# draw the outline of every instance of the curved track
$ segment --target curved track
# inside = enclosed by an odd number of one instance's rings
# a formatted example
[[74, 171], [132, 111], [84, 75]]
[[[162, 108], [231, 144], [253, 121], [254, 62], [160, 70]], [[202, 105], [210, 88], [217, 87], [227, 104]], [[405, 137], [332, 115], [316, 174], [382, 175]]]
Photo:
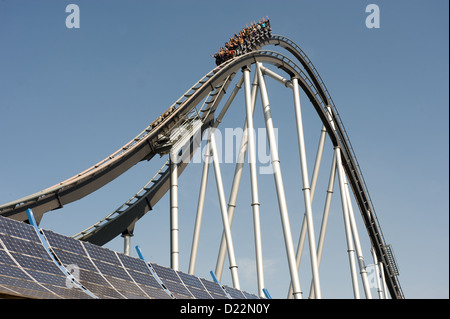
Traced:
[[[355, 155], [337, 110], [331, 97], [317, 70], [304, 52], [293, 41], [281, 36], [273, 36], [261, 44], [261, 48], [266, 45], [277, 45], [287, 50], [299, 61], [306, 73], [290, 59], [277, 52], [259, 50], [235, 58], [212, 70], [196, 83], [157, 119], [131, 141], [99, 163], [71, 178], [37, 193], [0, 206], [0, 214], [21, 221], [27, 221], [26, 209], [31, 208], [39, 221], [46, 212], [60, 208], [67, 204], [80, 199], [107, 184], [141, 161], [151, 159], [157, 154], [167, 153], [174, 142], [170, 135], [177, 129], [191, 127], [195, 123], [201, 123], [200, 128], [201, 132], [218, 123], [214, 119], [216, 109], [237, 72], [241, 69], [257, 62], [262, 62], [274, 65], [289, 74], [291, 78], [297, 78], [300, 85], [310, 100], [323, 124], [334, 147], [341, 148], [342, 162], [377, 257], [383, 263], [389, 291], [393, 298], [403, 298], [403, 294], [388, 258], [382, 233], [365, 183]], [[74, 236], [79, 239], [102, 245], [124, 232], [132, 230], [136, 221], [149, 211], [169, 189], [170, 171], [165, 164], [157, 173], [153, 179], [128, 201], [115, 211], [94, 225]], [[188, 163], [184, 160], [177, 169], [180, 175]], [[196, 149], [195, 145], [191, 145], [189, 154], [183, 154], [191, 158]]]

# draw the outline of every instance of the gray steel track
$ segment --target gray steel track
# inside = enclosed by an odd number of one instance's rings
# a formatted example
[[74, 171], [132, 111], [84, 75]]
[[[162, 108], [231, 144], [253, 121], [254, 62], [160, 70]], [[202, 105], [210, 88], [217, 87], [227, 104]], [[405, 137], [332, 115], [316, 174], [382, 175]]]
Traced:
[[[260, 45], [279, 45], [294, 55], [306, 71], [308, 76], [292, 61], [279, 53], [268, 51], [255, 51], [235, 58], [214, 69], [202, 78], [163, 114], [135, 138], [104, 160], [85, 171], [67, 180], [40, 192], [0, 206], [0, 215], [26, 222], [26, 209], [32, 208], [36, 219], [40, 220], [45, 212], [61, 208], [66, 204], [80, 199], [105, 185], [142, 160], [150, 160], [153, 156], [167, 150], [161, 148], [170, 132], [178, 126], [199, 103], [209, 96], [207, 107], [198, 117], [203, 123], [202, 131], [211, 126], [214, 119], [214, 112], [234, 76], [241, 68], [257, 62], [269, 63], [283, 70], [291, 76], [299, 78], [299, 84], [310, 100], [323, 123], [334, 146], [341, 148], [342, 161], [378, 260], [384, 264], [388, 288], [393, 298], [403, 298], [403, 293], [388, 259], [383, 236], [365, 183], [355, 155], [336, 108], [326, 87], [314, 66], [306, 55], [293, 41], [281, 36], [274, 36]], [[109, 241], [128, 229], [134, 227], [134, 223], [152, 208], [169, 189], [169, 174], [166, 171], [158, 181], [125, 210], [101, 224], [80, 235], [80, 239], [89, 241], [101, 245]], [[327, 107], [332, 107], [332, 120], [327, 118]], [[179, 168], [180, 175], [187, 164], [182, 163]], [[331, 121], [335, 126], [336, 130], [332, 130]], [[190, 158], [195, 149], [191, 147]]]

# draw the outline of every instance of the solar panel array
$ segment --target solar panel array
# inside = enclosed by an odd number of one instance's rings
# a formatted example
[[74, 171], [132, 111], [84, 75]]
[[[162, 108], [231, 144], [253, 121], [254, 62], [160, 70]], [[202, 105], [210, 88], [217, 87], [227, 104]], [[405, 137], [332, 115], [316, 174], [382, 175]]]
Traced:
[[30, 225], [0, 216], [0, 297], [17, 297], [39, 299], [88, 299], [92, 298], [109, 299], [211, 299], [259, 299], [254, 295], [226, 286], [222, 286], [218, 283], [194, 276], [136, 258], [85, 242], [80, 241], [48, 230], [38, 230]]

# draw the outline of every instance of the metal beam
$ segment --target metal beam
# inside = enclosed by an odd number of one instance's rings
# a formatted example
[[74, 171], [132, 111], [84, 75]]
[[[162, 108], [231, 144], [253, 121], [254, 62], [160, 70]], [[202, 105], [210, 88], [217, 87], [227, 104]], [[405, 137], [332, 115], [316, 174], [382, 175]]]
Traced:
[[300, 299], [302, 298], [299, 278], [295, 260], [294, 245], [293, 246], [292, 236], [287, 207], [283, 182], [281, 172], [280, 162], [278, 152], [275, 136], [267, 91], [263, 74], [259, 67], [261, 63], [257, 63], [258, 81], [260, 89], [263, 110], [268, 137], [271, 156], [271, 161], [274, 173], [274, 176], [282, 224], [286, 250], [291, 279], [293, 286], [293, 295], [295, 299]]
[[179, 240], [178, 205], [178, 173], [177, 154], [171, 153], [170, 156], [171, 157], [170, 162], [170, 220], [170, 245], [171, 249], [170, 256], [170, 260], [171, 268], [175, 270], [179, 270]]
[[305, 144], [301, 111], [299, 90], [298, 87], [298, 79], [293, 76], [292, 81], [294, 97], [294, 103], [296, 118], [297, 134], [301, 169], [302, 173], [302, 178], [304, 198], [305, 208], [305, 214], [307, 223], [309, 247], [310, 249], [310, 260], [316, 299], [321, 299], [321, 293], [319, 273], [318, 269], [316, 245], [311, 202], [311, 191], [308, 174]]
[[213, 164], [215, 173], [217, 189], [219, 198], [220, 209], [221, 209], [223, 225], [226, 239], [228, 253], [231, 273], [232, 278], [233, 282], [234, 288], [240, 289], [240, 285], [239, 280], [237, 269], [238, 268], [235, 257], [234, 248], [228, 216], [227, 212], [225, 196], [224, 192], [222, 179], [216, 145], [215, 139], [214, 132], [212, 132], [210, 138], [210, 142], [211, 150], [213, 158]]
[[248, 159], [250, 170], [251, 184], [252, 202], [251, 204], [253, 212], [254, 233], [256, 264], [258, 288], [258, 293], [260, 297], [264, 297], [264, 275], [262, 251], [261, 231], [260, 220], [260, 211], [259, 209], [260, 205], [259, 200], [257, 176], [256, 161], [256, 152], [253, 119], [253, 107], [250, 80], [250, 68], [243, 68], [245, 87], [245, 94], [247, 123], [248, 141]]

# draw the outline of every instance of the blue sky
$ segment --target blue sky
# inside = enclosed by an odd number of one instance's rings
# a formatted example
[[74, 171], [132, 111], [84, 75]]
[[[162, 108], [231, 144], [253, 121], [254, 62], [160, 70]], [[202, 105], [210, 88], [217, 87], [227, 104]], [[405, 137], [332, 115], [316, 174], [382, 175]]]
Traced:
[[[392, 244], [400, 267], [399, 281], [407, 298], [448, 298], [449, 249], [448, 244], [449, 184], [448, 1], [439, 0], [427, 1], [226, 1], [222, 5], [209, 1], [5, 1], [0, 1], [0, 200], [2, 204], [39, 191], [77, 174], [111, 154], [139, 133], [215, 65], [210, 56], [233, 34], [250, 22], [269, 15], [274, 33], [289, 37], [306, 52], [322, 76], [340, 113], [359, 161], [387, 243]], [[153, 176], [163, 159], [156, 159], [148, 163], [141, 163], [97, 192], [44, 216], [41, 226], [71, 236], [92, 224], [120, 206]], [[295, 199], [287, 200], [295, 245], [303, 216], [299, 172], [292, 108], [282, 113], [279, 109], [292, 105], [292, 93], [269, 79], [268, 86], [275, 126], [279, 128], [280, 156], [287, 195]], [[259, 175], [266, 283], [273, 297], [285, 298], [289, 278], [273, 181], [271, 175]], [[339, 198], [335, 196], [321, 270], [322, 295], [329, 298], [352, 297]], [[255, 293], [251, 215], [248, 171], [243, 179], [233, 230], [242, 288]], [[169, 266], [169, 203], [165, 197], [136, 227], [132, 243], [141, 246], [148, 259]], [[201, 164], [193, 164], [180, 178], [181, 269], [187, 272], [201, 170]], [[211, 174], [196, 275], [209, 278], [209, 270], [214, 269], [221, 224], [214, 179]], [[302, 99], [309, 154], [315, 156], [320, 123], [307, 99]], [[231, 128], [241, 127], [244, 120], [243, 98], [239, 97], [222, 125]], [[80, 29], [66, 29], [66, 6], [72, 2], [80, 6]], [[380, 7], [380, 29], [366, 29], [366, 7], [371, 2]], [[303, 291], [309, 291], [309, 266], [302, 264], [300, 276]], [[316, 230], [320, 225], [322, 203], [314, 204]], [[110, 249], [123, 250], [120, 237], [107, 245]], [[234, 164], [223, 164], [223, 175], [229, 177], [233, 172]], [[264, 127], [260, 112], [255, 117], [255, 126]], [[323, 164], [325, 181], [329, 173], [329, 158]], [[367, 245], [366, 231], [360, 224], [360, 236]], [[367, 264], [373, 263], [367, 248], [363, 253]], [[229, 178], [224, 182], [227, 196], [232, 182]], [[230, 274], [224, 274], [223, 283], [231, 284]], [[293, 130], [284, 134], [283, 127]]]

